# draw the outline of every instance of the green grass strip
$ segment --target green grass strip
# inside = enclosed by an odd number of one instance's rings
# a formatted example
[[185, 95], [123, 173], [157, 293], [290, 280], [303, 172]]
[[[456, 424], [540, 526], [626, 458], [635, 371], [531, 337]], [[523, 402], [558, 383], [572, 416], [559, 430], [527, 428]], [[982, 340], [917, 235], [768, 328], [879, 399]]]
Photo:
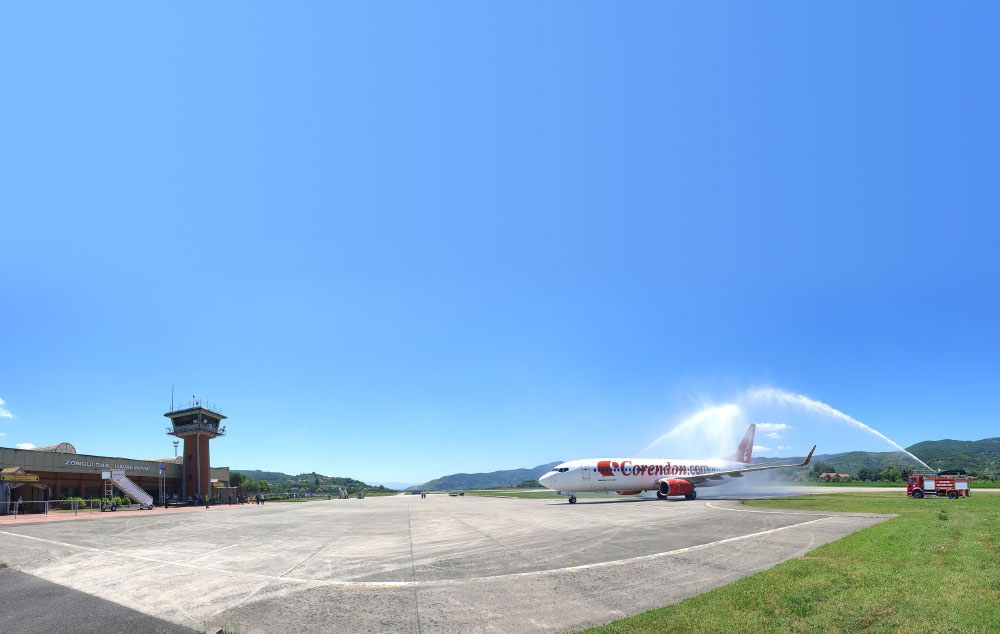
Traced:
[[856, 632], [973, 633], [1000, 632], [1000, 495], [989, 493], [958, 500], [938, 499], [911, 500], [896, 492], [890, 493], [845, 493], [747, 501], [748, 506], [799, 510], [896, 513], [900, 516], [822, 546], [799, 558], [675, 604], [587, 630], [587, 634], [612, 634], [666, 632], [769, 632]]

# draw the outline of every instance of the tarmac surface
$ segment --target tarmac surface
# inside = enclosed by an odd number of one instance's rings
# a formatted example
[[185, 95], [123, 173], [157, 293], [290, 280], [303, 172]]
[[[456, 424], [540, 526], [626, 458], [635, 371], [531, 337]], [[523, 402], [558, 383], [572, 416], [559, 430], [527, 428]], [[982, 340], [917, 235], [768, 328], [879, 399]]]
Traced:
[[[230, 630], [242, 634], [274, 632], [567, 632], [599, 624], [679, 601], [767, 568], [860, 529], [888, 519], [890, 515], [819, 513], [741, 507], [736, 500], [662, 501], [638, 499], [582, 499], [574, 506], [561, 499], [511, 499], [433, 495], [389, 497], [202, 509], [197, 512], [104, 514], [84, 520], [0, 525], [0, 559], [19, 573], [5, 572], [0, 590], [0, 633], [80, 631], [81, 610], [62, 609], [60, 601], [39, 602], [18, 583], [58, 584], [71, 596], [90, 595], [147, 616], [196, 631]], [[34, 615], [54, 607], [66, 620], [61, 625]], [[104, 622], [103, 632], [161, 630], [120, 629], [113, 618]]]
[[[0, 570], [0, 632], [7, 634], [26, 634], [68, 632], [75, 634], [190, 634], [191, 629], [128, 608], [108, 600], [98, 598], [86, 593], [70, 589], [25, 573], [6, 568]], [[25, 610], [25, 606], [35, 606], [30, 610]]]

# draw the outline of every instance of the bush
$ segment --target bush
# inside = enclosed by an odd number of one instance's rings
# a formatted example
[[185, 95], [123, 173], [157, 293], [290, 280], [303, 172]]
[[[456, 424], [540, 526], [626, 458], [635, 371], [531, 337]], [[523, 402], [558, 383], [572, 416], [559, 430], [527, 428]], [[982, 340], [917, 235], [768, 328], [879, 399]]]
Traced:
[[80, 497], [74, 497], [70, 497], [64, 498], [58, 501], [59, 508], [62, 510], [72, 510], [74, 501], [78, 503], [80, 508], [83, 508], [85, 505], [85, 501]]
[[118, 507], [131, 505], [132, 503], [131, 499], [126, 496], [113, 496], [112, 498], [108, 498], [94, 499], [95, 505], [96, 507], [103, 503], [105, 506], [110, 505], [113, 500]]

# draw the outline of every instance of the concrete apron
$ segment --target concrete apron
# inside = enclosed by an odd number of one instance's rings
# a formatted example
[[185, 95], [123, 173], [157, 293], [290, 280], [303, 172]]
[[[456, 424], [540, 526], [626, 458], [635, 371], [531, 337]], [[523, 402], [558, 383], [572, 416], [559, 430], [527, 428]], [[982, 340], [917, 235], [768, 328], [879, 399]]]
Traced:
[[22, 571], [197, 630], [216, 631], [222, 627], [243, 634], [292, 631], [453, 632], [511, 632], [566, 631], [603, 623], [675, 602], [764, 569], [892, 516], [749, 509], [731, 501], [685, 502], [581, 500], [576, 506], [561, 501], [407, 496], [264, 506], [237, 513], [134, 514], [115, 522], [65, 522], [0, 527], [0, 560]]

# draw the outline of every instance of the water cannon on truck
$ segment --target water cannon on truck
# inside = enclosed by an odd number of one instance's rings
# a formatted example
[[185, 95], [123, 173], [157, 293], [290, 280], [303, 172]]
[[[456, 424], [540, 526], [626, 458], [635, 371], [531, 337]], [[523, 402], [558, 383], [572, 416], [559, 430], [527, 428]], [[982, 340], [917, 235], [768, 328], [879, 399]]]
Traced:
[[953, 470], [949, 471], [915, 471], [909, 476], [907, 484], [907, 496], [917, 500], [927, 496], [947, 497], [951, 500], [960, 497], [969, 497], [973, 478], [969, 476], [962, 470]]

